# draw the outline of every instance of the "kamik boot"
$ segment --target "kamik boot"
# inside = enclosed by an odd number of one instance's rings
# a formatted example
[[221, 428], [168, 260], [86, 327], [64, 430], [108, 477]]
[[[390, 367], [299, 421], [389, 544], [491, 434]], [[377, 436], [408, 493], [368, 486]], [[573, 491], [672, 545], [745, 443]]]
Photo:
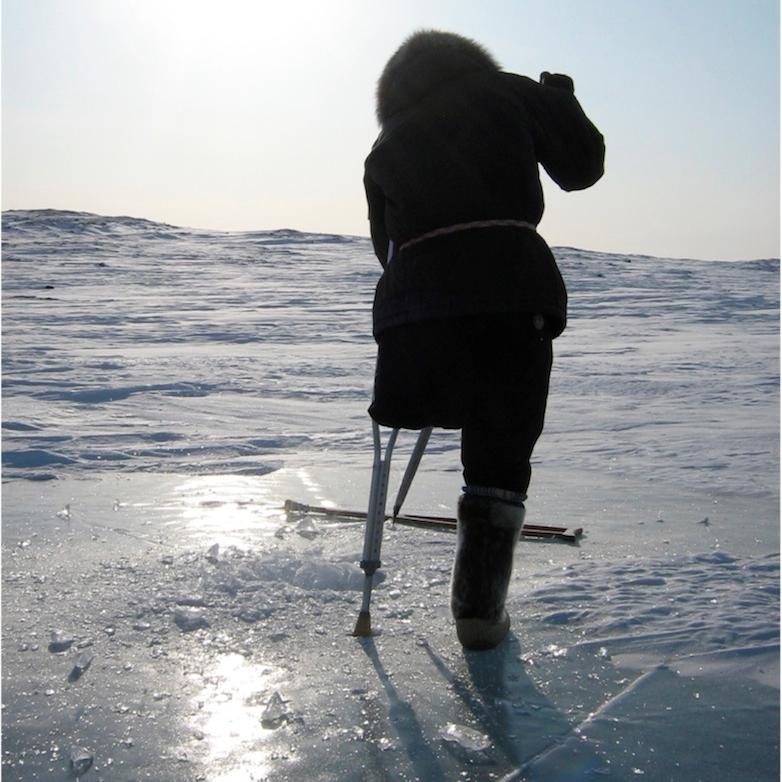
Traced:
[[451, 585], [451, 607], [459, 640], [467, 650], [486, 650], [496, 646], [506, 637], [510, 624], [510, 620], [504, 604], [512, 571], [514, 550], [522, 528], [525, 510], [522, 504], [514, 504], [494, 498], [465, 494], [460, 497], [457, 518], [457, 545]]

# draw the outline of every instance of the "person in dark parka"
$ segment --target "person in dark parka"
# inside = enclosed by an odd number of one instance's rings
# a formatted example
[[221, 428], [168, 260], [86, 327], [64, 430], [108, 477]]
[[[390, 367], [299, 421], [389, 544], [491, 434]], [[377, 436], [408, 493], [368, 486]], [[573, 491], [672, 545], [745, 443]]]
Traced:
[[565, 190], [587, 189], [603, 175], [604, 139], [580, 108], [569, 76], [544, 73], [539, 82], [503, 71], [483, 47], [462, 35], [430, 30], [412, 34], [388, 61], [377, 86], [377, 116], [382, 130], [365, 162], [365, 183], [373, 248], [383, 267], [373, 306], [373, 332], [379, 348], [370, 416], [382, 425], [414, 429], [430, 426], [461, 429], [465, 491], [459, 500], [457, 547], [450, 603], [461, 643], [468, 648], [492, 648], [506, 636], [510, 621], [504, 606], [531, 473], [530, 456], [543, 427], [552, 357], [552, 341], [566, 328], [566, 289], [551, 251], [536, 229], [544, 211], [538, 164]]

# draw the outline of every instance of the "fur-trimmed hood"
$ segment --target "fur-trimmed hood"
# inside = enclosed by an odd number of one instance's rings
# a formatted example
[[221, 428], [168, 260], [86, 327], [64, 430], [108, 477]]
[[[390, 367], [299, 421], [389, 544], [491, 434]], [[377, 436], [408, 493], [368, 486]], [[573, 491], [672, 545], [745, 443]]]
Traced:
[[376, 116], [382, 127], [396, 114], [411, 106], [442, 83], [471, 72], [486, 70], [499, 70], [500, 66], [486, 49], [471, 39], [456, 34], [433, 30], [421, 30], [408, 37], [388, 61], [378, 81], [376, 97]]

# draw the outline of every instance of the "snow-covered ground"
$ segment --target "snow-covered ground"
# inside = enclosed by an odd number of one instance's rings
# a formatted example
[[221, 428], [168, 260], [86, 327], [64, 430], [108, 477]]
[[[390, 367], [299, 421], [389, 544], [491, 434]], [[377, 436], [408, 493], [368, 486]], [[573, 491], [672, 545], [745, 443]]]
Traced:
[[[513, 637], [492, 653], [463, 653], [447, 613], [452, 534], [399, 527], [386, 530], [383, 579], [375, 588], [372, 614], [380, 634], [368, 642], [350, 637], [360, 602], [362, 525], [283, 512], [284, 499], [364, 508], [372, 453], [368, 405], [374, 361], [369, 309], [379, 269], [366, 239], [281, 231], [241, 233], [194, 231], [136, 219], [42, 211], [3, 213], [3, 779], [63, 780], [75, 767], [94, 780], [557, 780], [778, 780], [779, 771], [779, 261], [774, 259], [729, 263], [612, 255], [565, 248], [555, 250], [571, 296], [570, 327], [557, 342], [546, 429], [537, 449], [528, 520], [585, 527], [580, 545], [524, 542], [519, 546], [510, 597]], [[452, 515], [460, 487], [458, 434], [436, 431], [405, 507]], [[402, 436], [391, 482], [397, 481], [415, 437]]]

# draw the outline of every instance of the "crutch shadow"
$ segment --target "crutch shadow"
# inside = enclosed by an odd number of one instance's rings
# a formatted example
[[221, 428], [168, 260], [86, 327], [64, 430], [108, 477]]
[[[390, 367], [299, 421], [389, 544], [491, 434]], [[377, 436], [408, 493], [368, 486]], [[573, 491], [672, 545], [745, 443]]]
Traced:
[[461, 701], [474, 725], [489, 737], [498, 755], [500, 765], [514, 769], [503, 781], [520, 780], [557, 780], [576, 782], [597, 778], [611, 780], [603, 758], [599, 756], [595, 749], [574, 732], [573, 726], [567, 718], [537, 687], [525, 670], [518, 639], [512, 634], [496, 649], [479, 652], [463, 651], [463, 669], [454, 671], [426, 642], [423, 646], [435, 667]]
[[381, 661], [373, 638], [361, 639], [361, 647], [370, 660], [385, 691], [389, 704], [388, 717], [404, 745], [404, 749], [416, 773], [417, 778], [431, 782], [445, 782], [446, 777], [440, 762], [427, 741], [414, 709], [400, 697]]

